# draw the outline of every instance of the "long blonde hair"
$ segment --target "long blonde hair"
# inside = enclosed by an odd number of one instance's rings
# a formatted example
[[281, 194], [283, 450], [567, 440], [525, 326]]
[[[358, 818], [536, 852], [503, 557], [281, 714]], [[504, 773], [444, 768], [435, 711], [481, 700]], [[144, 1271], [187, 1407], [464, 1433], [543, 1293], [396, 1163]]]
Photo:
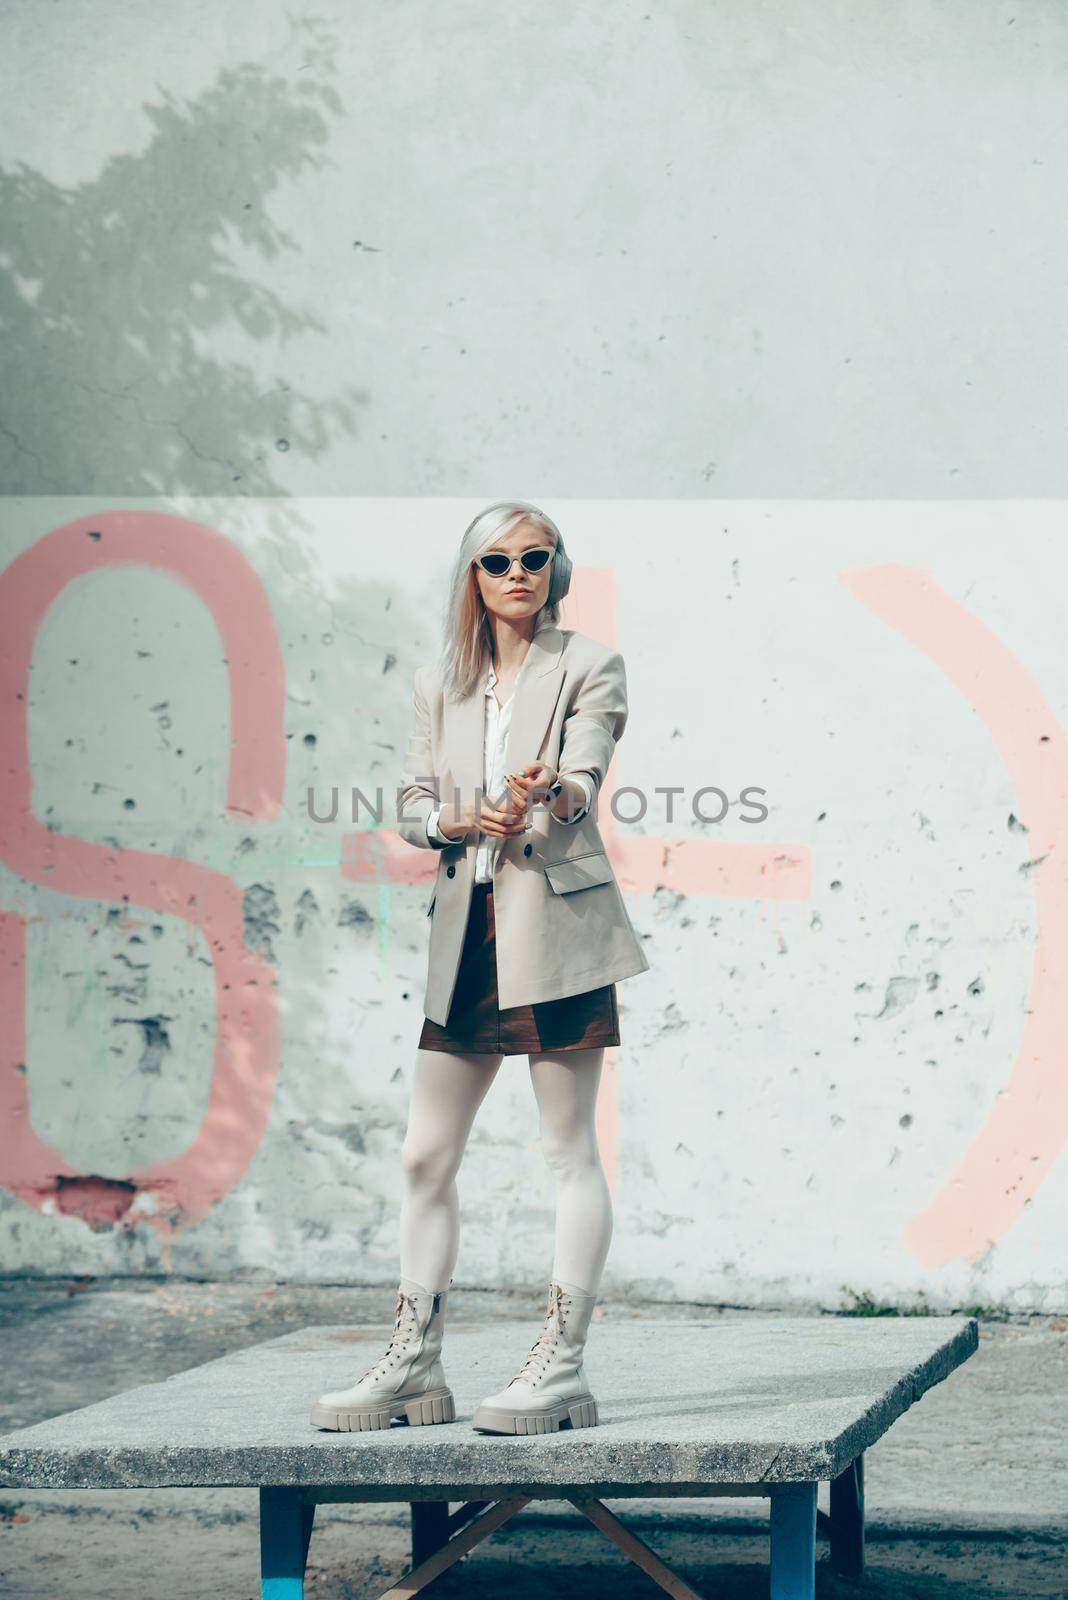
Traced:
[[[487, 612], [472, 564], [477, 556], [523, 522], [552, 536], [555, 548], [564, 555], [563, 539], [556, 525], [535, 507], [521, 501], [506, 501], [491, 506], [477, 516], [465, 531], [451, 576], [443, 626], [443, 645], [440, 661], [443, 691], [455, 699], [464, 698], [478, 686], [492, 657], [492, 635]], [[546, 603], [535, 618], [535, 629], [559, 622], [560, 603]]]

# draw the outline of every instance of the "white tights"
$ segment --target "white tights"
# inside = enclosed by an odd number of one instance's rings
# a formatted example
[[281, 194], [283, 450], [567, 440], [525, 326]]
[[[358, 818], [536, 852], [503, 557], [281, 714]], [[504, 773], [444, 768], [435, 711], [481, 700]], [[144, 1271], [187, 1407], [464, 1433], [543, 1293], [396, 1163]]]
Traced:
[[[449, 1287], [459, 1248], [459, 1210], [456, 1177], [475, 1116], [504, 1058], [496, 1054], [464, 1054], [418, 1049], [407, 1128], [402, 1150], [405, 1185], [400, 1218], [400, 1261], [402, 1278], [432, 1292]], [[596, 1294], [610, 1245], [613, 1217], [610, 1193], [600, 1159], [595, 1130], [595, 1109], [604, 1056], [604, 1047], [528, 1054], [530, 1074], [539, 1112], [541, 1148], [554, 1177], [556, 1208], [553, 1278], [570, 1288]]]

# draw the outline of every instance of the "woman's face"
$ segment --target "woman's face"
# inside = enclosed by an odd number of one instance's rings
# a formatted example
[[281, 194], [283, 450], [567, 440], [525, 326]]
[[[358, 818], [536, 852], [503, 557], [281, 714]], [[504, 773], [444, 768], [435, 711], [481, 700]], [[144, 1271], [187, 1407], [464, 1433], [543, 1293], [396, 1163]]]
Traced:
[[481, 552], [486, 555], [490, 550], [502, 552], [511, 558], [510, 569], [499, 578], [486, 573], [476, 562], [474, 569], [479, 589], [488, 612], [513, 622], [535, 616], [545, 604], [548, 594], [552, 569], [551, 560], [538, 572], [528, 572], [519, 559], [525, 551], [536, 548], [554, 549], [554, 539], [548, 531], [532, 524], [520, 523], [513, 528], [510, 533]]

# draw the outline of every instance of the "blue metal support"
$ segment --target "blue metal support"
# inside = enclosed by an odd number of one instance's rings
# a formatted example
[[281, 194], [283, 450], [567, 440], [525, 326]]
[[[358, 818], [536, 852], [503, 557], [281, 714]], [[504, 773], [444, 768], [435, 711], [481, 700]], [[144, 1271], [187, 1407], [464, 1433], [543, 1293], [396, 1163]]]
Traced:
[[413, 1568], [418, 1566], [446, 1544], [450, 1536], [449, 1501], [419, 1502], [410, 1502], [411, 1522], [411, 1543], [412, 1553], [411, 1564]]
[[862, 1452], [839, 1476], [830, 1482], [830, 1569], [856, 1582], [862, 1581], [865, 1569], [864, 1456]]
[[298, 1488], [267, 1486], [259, 1490], [260, 1511], [261, 1600], [304, 1600], [304, 1577], [316, 1506], [302, 1503]]
[[771, 1600], [814, 1600], [814, 1581], [817, 1486], [815, 1482], [771, 1484], [771, 1539], [770, 1592]]

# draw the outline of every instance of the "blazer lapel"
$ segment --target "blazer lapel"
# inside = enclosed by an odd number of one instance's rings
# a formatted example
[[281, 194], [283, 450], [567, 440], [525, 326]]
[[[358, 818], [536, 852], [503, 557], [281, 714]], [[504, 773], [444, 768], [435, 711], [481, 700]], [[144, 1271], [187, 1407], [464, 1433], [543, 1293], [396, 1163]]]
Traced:
[[535, 633], [516, 685], [508, 734], [505, 747], [505, 772], [516, 772], [537, 760], [540, 745], [558, 698], [563, 674], [563, 635], [559, 627], [547, 623]]
[[[505, 770], [512, 773], [535, 761], [558, 697], [563, 674], [563, 635], [559, 627], [545, 623], [535, 632], [513, 693], [511, 720], [505, 750]], [[461, 802], [473, 801], [476, 789], [481, 790], [484, 782], [484, 752], [486, 701], [484, 678], [470, 695], [459, 701], [446, 700], [444, 710], [446, 756], [452, 782], [459, 789]], [[450, 803], [454, 797], [447, 783], [442, 786], [441, 801]]]

